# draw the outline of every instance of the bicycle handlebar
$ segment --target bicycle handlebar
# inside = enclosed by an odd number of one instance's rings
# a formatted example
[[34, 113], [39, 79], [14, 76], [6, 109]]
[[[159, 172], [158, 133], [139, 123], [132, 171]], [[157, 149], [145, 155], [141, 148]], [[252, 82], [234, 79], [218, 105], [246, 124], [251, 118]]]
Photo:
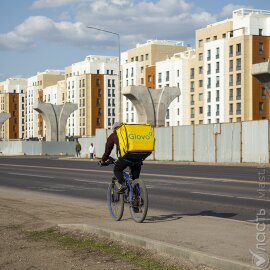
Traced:
[[112, 164], [115, 164], [115, 159], [110, 156], [109, 156], [108, 160], [106, 162], [102, 163], [102, 161], [100, 161], [98, 162], [99, 166], [103, 167], [104, 166], [108, 166]]

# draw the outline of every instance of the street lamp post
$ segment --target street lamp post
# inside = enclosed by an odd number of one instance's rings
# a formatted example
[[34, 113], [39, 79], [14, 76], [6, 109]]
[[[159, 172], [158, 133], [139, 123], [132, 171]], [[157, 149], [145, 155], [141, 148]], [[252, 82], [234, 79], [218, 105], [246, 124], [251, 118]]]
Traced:
[[122, 106], [121, 89], [121, 77], [120, 72], [121, 58], [120, 41], [120, 34], [115, 32], [114, 32], [99, 28], [90, 26], [88, 26], [86, 27], [92, 29], [97, 30], [103, 32], [109, 33], [117, 36], [118, 40], [118, 55], [119, 59], [118, 68], [118, 93], [116, 96], [116, 97], [118, 101], [118, 105], [116, 108], [116, 121], [121, 122], [122, 120]]

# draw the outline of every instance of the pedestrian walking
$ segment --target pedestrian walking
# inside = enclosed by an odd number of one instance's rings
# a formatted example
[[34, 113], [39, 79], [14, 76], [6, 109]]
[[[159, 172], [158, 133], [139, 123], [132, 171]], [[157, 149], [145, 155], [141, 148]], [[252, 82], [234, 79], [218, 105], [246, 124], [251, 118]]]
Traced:
[[89, 156], [90, 160], [93, 160], [94, 158], [95, 152], [95, 148], [93, 144], [92, 142], [89, 148]]
[[78, 139], [75, 147], [76, 153], [76, 157], [81, 157], [81, 145], [78, 141]]

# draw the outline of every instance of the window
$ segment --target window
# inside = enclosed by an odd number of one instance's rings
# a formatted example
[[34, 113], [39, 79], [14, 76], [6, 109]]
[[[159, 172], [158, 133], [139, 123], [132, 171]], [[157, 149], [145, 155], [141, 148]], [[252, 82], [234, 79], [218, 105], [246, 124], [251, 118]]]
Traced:
[[233, 115], [233, 104], [229, 104], [229, 114], [232, 115]]
[[261, 97], [264, 101], [266, 98], [266, 91], [264, 87], [262, 87], [262, 97]]
[[236, 70], [241, 70], [241, 58], [240, 58], [236, 60]]
[[203, 80], [199, 80], [199, 87], [203, 87]]
[[259, 36], [262, 36], [263, 34], [263, 29], [259, 29]]
[[223, 33], [222, 36], [222, 38], [226, 38], [226, 33]]
[[96, 86], [100, 86], [100, 79], [96, 79]]
[[216, 62], [216, 73], [219, 73], [220, 71], [220, 63], [218, 62]]
[[199, 61], [202, 61], [203, 59], [203, 53], [200, 53], [199, 56]]
[[210, 74], [211, 72], [211, 64], [208, 64], [207, 67], [207, 74]]
[[207, 92], [207, 102], [211, 102], [211, 92]]
[[220, 91], [218, 89], [216, 92], [216, 101], [218, 102], [220, 99]]
[[236, 74], [236, 83], [237, 85], [241, 85], [241, 73], [237, 73], [239, 74]]
[[203, 114], [203, 107], [199, 107], [199, 114]]
[[97, 70], [97, 74], [100, 74], [100, 72], [101, 71]]
[[193, 92], [194, 92], [194, 82], [192, 80], [191, 84], [191, 88], [190, 91]]
[[229, 48], [229, 56], [232, 57], [233, 55], [233, 46], [232, 44]]
[[210, 40], [209, 36], [207, 39], [206, 37], [206, 42], [209, 42]]
[[207, 112], [207, 116], [211, 116], [211, 105], [208, 105], [207, 108], [208, 108]]
[[241, 43], [237, 44], [236, 45], [236, 55], [241, 55]]
[[263, 54], [263, 43], [259, 43], [259, 54]]
[[128, 78], [128, 69], [126, 69], [126, 78]]
[[180, 115], [180, 110], [181, 109], [177, 108], [177, 115]]
[[216, 49], [216, 59], [219, 59], [220, 49], [218, 46]]
[[220, 77], [218, 76], [216, 76], [216, 87], [219, 87], [220, 85]]
[[149, 55], [147, 53], [145, 56], [146, 61], [147, 60], [149, 59]]
[[179, 77], [180, 72], [181, 71], [177, 70], [177, 77]]
[[229, 63], [229, 71], [232, 72], [233, 70], [233, 60], [230, 60]]
[[237, 100], [241, 100], [241, 88], [237, 88], [236, 91], [236, 98]]
[[144, 69], [144, 67], [141, 67], [141, 73], [143, 73]]
[[199, 74], [203, 74], [203, 67], [201, 65], [199, 68]]
[[203, 101], [203, 93], [199, 93], [199, 101]]
[[199, 47], [202, 47], [203, 45], [203, 40], [199, 40]]
[[148, 82], [151, 83], [152, 81], [152, 75], [148, 75]]
[[169, 71], [166, 71], [166, 81], [169, 81]]
[[218, 103], [216, 106], [216, 116], [219, 116], [220, 114], [220, 105]]
[[264, 113], [263, 102], [259, 102], [259, 113], [262, 114]]
[[144, 55], [141, 55], [141, 61], [144, 61]]
[[215, 36], [214, 35], [213, 40], [217, 40], [217, 36]]
[[236, 103], [236, 113], [237, 115], [241, 114], [241, 103]]
[[230, 75], [229, 78], [229, 85], [232, 86], [233, 84], [233, 75]]
[[135, 76], [134, 75], [134, 68], [132, 66], [131, 71], [131, 77]]
[[140, 60], [139, 59], [138, 55], [137, 57], [136, 55], [136, 61]]
[[190, 76], [191, 79], [194, 79], [194, 68], [191, 68], [190, 73], [191, 73]]
[[207, 89], [211, 88], [211, 78], [208, 78], [207, 88], [209, 88]]
[[233, 99], [233, 89], [230, 89], [229, 92], [229, 100], [232, 101]]
[[211, 50], [208, 50], [207, 53], [207, 61], [210, 61], [211, 59]]
[[158, 82], [161, 83], [162, 79], [162, 74], [160, 73], [158, 73]]

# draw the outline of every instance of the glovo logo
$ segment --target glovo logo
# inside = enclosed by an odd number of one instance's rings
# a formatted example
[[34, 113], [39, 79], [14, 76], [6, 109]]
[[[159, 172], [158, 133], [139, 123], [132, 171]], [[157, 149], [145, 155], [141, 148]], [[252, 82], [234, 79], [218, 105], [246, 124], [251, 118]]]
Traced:
[[152, 132], [148, 132], [150, 133], [144, 135], [131, 133], [131, 134], [128, 135], [128, 138], [132, 140], [143, 140], [147, 139], [145, 140], [150, 140], [152, 136]]

